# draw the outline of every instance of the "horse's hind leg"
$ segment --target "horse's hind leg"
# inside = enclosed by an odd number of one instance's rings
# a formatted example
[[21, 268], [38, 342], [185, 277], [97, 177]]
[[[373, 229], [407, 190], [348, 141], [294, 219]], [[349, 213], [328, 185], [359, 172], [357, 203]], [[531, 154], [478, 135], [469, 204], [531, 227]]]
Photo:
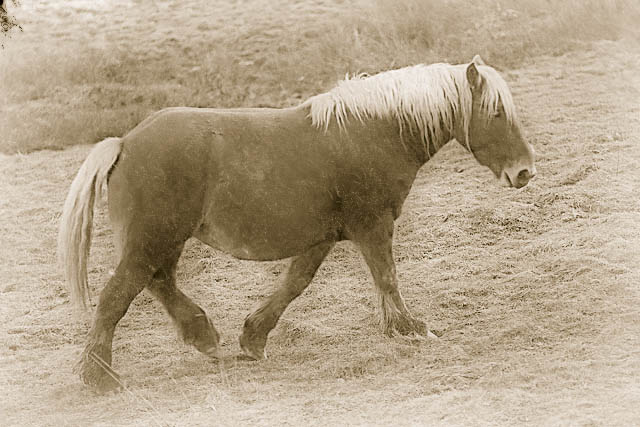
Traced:
[[178, 328], [179, 332], [185, 343], [193, 345], [199, 351], [211, 357], [217, 357], [219, 335], [204, 311], [177, 288], [175, 274], [176, 266], [182, 247], [177, 251], [175, 258], [156, 272], [148, 288], [154, 296], [160, 300]]
[[301, 294], [311, 281], [318, 268], [334, 244], [334, 242], [323, 242], [313, 247], [305, 253], [293, 259], [287, 273], [283, 283], [259, 308], [245, 319], [243, 332], [240, 338], [240, 345], [246, 355], [257, 360], [266, 358], [265, 349], [268, 334], [275, 326], [279, 318], [291, 301]]
[[78, 368], [80, 376], [85, 384], [92, 386], [99, 390], [104, 391], [118, 387], [119, 378], [110, 368], [112, 360], [112, 343], [114, 331], [117, 324], [124, 315], [132, 301], [152, 279], [155, 269], [152, 262], [144, 257], [143, 250], [135, 253], [125, 253], [116, 270], [101, 293], [93, 324]]
[[407, 308], [398, 288], [395, 265], [392, 253], [393, 221], [392, 216], [380, 218], [379, 222], [371, 228], [354, 233], [353, 240], [357, 243], [372, 274], [378, 293], [381, 312], [381, 320], [384, 333], [391, 336], [395, 334], [406, 335], [413, 333], [421, 335], [431, 335], [424, 322], [414, 318]]

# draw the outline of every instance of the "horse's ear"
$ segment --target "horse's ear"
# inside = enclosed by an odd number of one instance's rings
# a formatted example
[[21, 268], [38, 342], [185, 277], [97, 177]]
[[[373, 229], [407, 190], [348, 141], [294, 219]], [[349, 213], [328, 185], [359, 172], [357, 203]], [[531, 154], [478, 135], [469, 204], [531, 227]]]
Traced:
[[466, 73], [467, 79], [472, 89], [480, 89], [483, 83], [482, 78], [474, 62], [472, 62], [467, 66]]
[[482, 66], [486, 65], [482, 58], [478, 55], [477, 54], [473, 57], [472, 62], [477, 66]]

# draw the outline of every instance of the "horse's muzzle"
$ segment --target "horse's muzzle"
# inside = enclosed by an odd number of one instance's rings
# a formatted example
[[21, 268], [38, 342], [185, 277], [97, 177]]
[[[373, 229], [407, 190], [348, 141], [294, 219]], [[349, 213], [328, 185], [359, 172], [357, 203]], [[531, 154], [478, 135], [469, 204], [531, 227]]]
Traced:
[[535, 176], [537, 172], [535, 166], [530, 167], [532, 168], [524, 168], [519, 170], [515, 169], [508, 170], [508, 168], [503, 171], [503, 176], [509, 186], [519, 189], [527, 185], [530, 180]]

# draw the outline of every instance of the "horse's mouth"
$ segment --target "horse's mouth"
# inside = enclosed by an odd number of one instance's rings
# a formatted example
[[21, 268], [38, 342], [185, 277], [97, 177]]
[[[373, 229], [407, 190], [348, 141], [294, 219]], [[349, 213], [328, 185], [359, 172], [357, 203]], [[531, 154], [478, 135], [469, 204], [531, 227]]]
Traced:
[[505, 187], [509, 187], [513, 188], [515, 187], [509, 176], [509, 174], [504, 170], [503, 170], [500, 176], [499, 182], [500, 181]]
[[522, 170], [517, 176], [513, 177], [505, 170], [503, 170], [502, 175], [501, 181], [507, 186], [512, 188], [519, 189], [525, 187], [529, 182], [535, 175], [535, 166], [533, 174], [527, 170]]

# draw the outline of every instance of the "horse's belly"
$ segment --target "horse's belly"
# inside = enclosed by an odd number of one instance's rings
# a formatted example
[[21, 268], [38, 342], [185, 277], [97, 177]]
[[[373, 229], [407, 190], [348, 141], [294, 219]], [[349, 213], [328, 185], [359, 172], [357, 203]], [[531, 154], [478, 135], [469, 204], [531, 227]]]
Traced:
[[222, 199], [212, 200], [206, 212], [201, 225], [194, 234], [195, 237], [207, 244], [241, 259], [262, 260], [280, 259], [300, 254], [317, 243], [328, 240], [336, 240], [339, 233], [337, 223], [330, 210], [315, 200], [279, 200], [276, 194], [271, 197], [264, 200], [249, 199], [246, 203], [237, 200], [231, 201]]

